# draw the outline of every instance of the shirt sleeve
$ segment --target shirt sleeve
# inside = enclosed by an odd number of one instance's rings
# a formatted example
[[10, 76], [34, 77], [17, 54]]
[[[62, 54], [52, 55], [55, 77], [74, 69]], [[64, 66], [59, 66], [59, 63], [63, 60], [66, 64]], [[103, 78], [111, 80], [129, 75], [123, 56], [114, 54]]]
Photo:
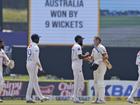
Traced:
[[81, 47], [76, 47], [77, 55], [82, 55], [82, 51]]
[[39, 48], [35, 48], [34, 51], [34, 58], [36, 63], [39, 64], [40, 64], [39, 53], [39, 51], [40, 53]]
[[10, 60], [6, 54], [4, 50], [2, 51], [3, 55], [3, 62], [6, 66], [7, 65], [10, 63]]
[[91, 54], [92, 58], [94, 55], [94, 49], [93, 47]]
[[101, 46], [99, 50], [101, 54], [103, 54], [107, 53], [107, 51], [105, 47], [103, 46]]
[[140, 51], [139, 51], [136, 58], [136, 65], [140, 65]]

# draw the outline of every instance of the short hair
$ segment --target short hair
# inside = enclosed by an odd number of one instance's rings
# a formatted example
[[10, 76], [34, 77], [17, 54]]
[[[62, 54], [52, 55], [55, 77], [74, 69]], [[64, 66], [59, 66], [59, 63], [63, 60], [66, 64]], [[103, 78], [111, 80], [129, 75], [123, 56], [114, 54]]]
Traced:
[[102, 40], [99, 36], [95, 36], [95, 38], [94, 36], [95, 40], [99, 40], [100, 44]]

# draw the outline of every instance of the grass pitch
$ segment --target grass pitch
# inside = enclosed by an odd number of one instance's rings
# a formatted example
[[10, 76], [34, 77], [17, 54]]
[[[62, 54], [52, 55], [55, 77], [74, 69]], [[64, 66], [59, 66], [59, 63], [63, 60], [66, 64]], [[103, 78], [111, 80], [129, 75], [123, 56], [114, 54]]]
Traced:
[[100, 22], [101, 24], [100, 23], [101, 28], [111, 28], [114, 27], [112, 28], [117, 27], [129, 27], [136, 26], [140, 26], [140, 16], [101, 16]]
[[21, 22], [27, 22], [27, 10], [23, 10], [9, 9], [3, 9], [3, 21], [6, 22], [16, 22], [14, 23]]
[[[76, 104], [70, 101], [47, 101], [42, 103], [38, 102], [34, 104], [29, 104], [24, 101], [25, 100], [4, 100], [4, 102], [2, 103], [0, 103], [0, 105], [79, 105], [81, 104]], [[125, 102], [121, 101], [109, 101], [104, 104], [102, 105], [131, 105], [131, 104], [124, 101]], [[87, 102], [86, 102], [83, 104], [81, 105], [100, 105], [98, 104], [93, 104], [89, 101]], [[140, 105], [140, 103], [139, 101], [137, 105]]]

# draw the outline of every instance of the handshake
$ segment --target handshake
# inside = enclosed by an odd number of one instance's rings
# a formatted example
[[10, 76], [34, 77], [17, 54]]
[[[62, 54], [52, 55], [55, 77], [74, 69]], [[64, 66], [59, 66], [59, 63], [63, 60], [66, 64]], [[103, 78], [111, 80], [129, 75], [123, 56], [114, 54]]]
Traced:
[[85, 55], [84, 59], [85, 61], [92, 62], [93, 60], [91, 54], [88, 52], [87, 52], [83, 55]]
[[[94, 63], [94, 58], [89, 54], [91, 53], [87, 52], [86, 51], [84, 60], [89, 62], [91, 66], [90, 65], [90, 69], [94, 70], [93, 71], [97, 70], [97, 69], [99, 66], [99, 64]], [[103, 61], [104, 63], [108, 69], [109, 70], [113, 69], [112, 68], [112, 66], [108, 59], [104, 59]]]

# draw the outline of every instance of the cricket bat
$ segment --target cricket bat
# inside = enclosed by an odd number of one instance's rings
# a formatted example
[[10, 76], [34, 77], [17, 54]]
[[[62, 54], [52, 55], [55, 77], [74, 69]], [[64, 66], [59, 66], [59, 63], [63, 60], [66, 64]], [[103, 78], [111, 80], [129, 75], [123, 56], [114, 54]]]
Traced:
[[105, 65], [107, 66], [108, 70], [111, 70], [112, 68], [112, 66], [108, 59], [107, 59], [105, 60], [104, 61]]

